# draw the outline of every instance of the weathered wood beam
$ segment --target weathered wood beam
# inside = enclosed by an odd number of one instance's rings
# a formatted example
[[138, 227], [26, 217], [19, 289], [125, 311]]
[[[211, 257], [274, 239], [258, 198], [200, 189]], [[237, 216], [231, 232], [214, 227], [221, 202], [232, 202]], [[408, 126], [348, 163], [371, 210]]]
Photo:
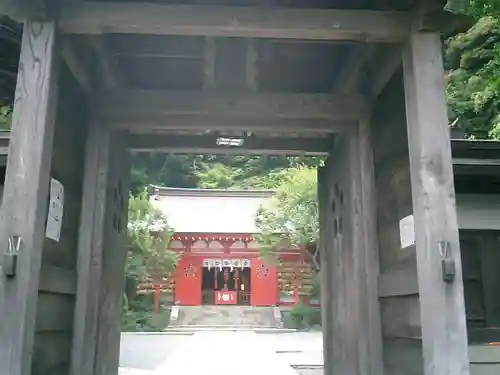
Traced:
[[109, 152], [111, 139], [109, 128], [93, 121], [89, 127], [85, 155], [85, 168], [83, 192], [83, 201], [80, 219], [77, 266], [77, 292], [74, 319], [72, 349], [71, 375], [93, 374], [94, 368], [94, 361], [96, 353], [99, 303], [99, 291], [102, 274], [102, 260], [105, 217], [106, 194], [108, 186], [109, 160]]
[[147, 118], [152, 116], [173, 115], [192, 115], [250, 117], [281, 118], [338, 120], [355, 120], [364, 108], [364, 101], [357, 95], [306, 94], [280, 93], [225, 92], [181, 91], [138, 90], [104, 90], [96, 93], [96, 113], [101, 116], [143, 116]]
[[114, 132], [111, 137], [109, 177], [106, 196], [106, 203], [102, 265], [102, 274], [99, 293], [100, 294], [99, 305], [96, 354], [95, 359], [95, 365], [93, 375], [103, 375], [116, 374], [119, 364], [122, 298], [125, 285], [125, 267], [127, 255], [127, 248], [126, 244], [127, 234], [129, 185], [130, 156], [126, 148], [126, 142], [125, 135], [120, 132]]
[[[425, 375], [438, 375], [449, 373], [460, 375], [469, 375], [468, 349], [460, 248], [458, 229], [447, 107], [444, 91], [444, 72], [442, 58], [442, 46], [439, 32], [413, 32], [409, 39], [403, 53], [403, 62], [412, 196], [415, 226], [418, 282], [424, 363]], [[448, 266], [443, 268], [443, 260]], [[444, 272], [445, 268], [449, 270], [450, 274]]]
[[331, 40], [356, 40], [386, 42], [403, 40], [409, 33], [409, 17], [407, 12], [387, 11], [308, 9], [214, 6], [129, 3], [108, 3], [86, 2], [80, 6], [65, 8], [61, 15], [60, 26], [64, 33], [83, 34], [121, 33], [168, 35], [195, 35], [229, 37], [272, 38]]
[[216, 49], [215, 38], [211, 37], [207, 37], [205, 46], [204, 55], [204, 76], [203, 89], [211, 89], [215, 88], [216, 84], [215, 71], [216, 70], [215, 66], [216, 62], [215, 59], [216, 53]]
[[140, 115], [115, 114], [111, 115], [104, 115], [97, 118], [114, 128], [127, 130], [132, 133], [144, 134], [151, 133], [160, 133], [166, 130], [203, 131], [226, 131], [273, 132], [287, 132], [322, 133], [335, 133], [342, 132], [351, 127], [356, 126], [356, 121], [352, 120], [329, 120], [313, 118], [298, 118], [248, 117], [232, 116], [210, 115]]
[[[14, 109], [8, 159], [0, 221], [0, 241], [2, 248], [0, 259], [0, 307], [0, 360], [3, 375], [24, 375], [30, 373], [35, 331], [38, 291], [42, 261], [42, 250], [45, 239], [45, 231], [56, 112], [57, 114], [59, 60], [60, 53], [57, 29], [55, 22], [36, 22], [28, 20], [24, 24]], [[10, 258], [17, 257], [17, 264], [13, 270], [14, 274], [8, 277], [4, 255], [7, 251]], [[18, 240], [12, 239], [13, 249], [8, 250], [9, 238], [19, 236], [19, 251], [14, 251]]]
[[54, 13], [54, 2], [51, 0], [2, 0], [0, 3], [0, 14], [9, 16], [13, 19], [20, 21], [24, 21], [25, 19], [29, 19], [41, 21], [48, 20]]
[[248, 88], [253, 91], [257, 91], [258, 87], [258, 80], [257, 65], [258, 53], [255, 39], [248, 38], [247, 42], [247, 46], [246, 57], [245, 61], [246, 67], [245, 71], [246, 75], [246, 83]]
[[171, 135], [130, 135], [128, 139], [128, 147], [133, 150], [140, 151], [170, 151], [178, 153], [210, 153], [223, 154], [227, 153], [232, 154], [273, 154], [289, 155], [296, 154], [300, 155], [304, 154], [313, 155], [326, 155], [332, 143], [331, 138], [326, 136], [323, 138], [299, 138], [263, 137], [242, 137], [244, 143], [239, 147], [217, 146], [217, 139], [224, 136], [213, 135], [195, 136]]
[[335, 266], [333, 261], [334, 251], [334, 238], [332, 229], [334, 225], [334, 218], [332, 210], [332, 198], [331, 194], [332, 174], [329, 160], [327, 160], [324, 166], [319, 167], [317, 173], [317, 190], [319, 210], [319, 240], [320, 262], [322, 269], [320, 273], [321, 291], [321, 308], [323, 343], [323, 353], [325, 373], [332, 373], [334, 366], [335, 342], [335, 325], [334, 318], [336, 315], [334, 300], [335, 293], [334, 274], [333, 270]]
[[[360, 340], [361, 373], [369, 373], [373, 375], [384, 375], [382, 332], [380, 324], [381, 316], [377, 285], [380, 273], [379, 244], [377, 230], [377, 209], [376, 205], [377, 195], [375, 178], [374, 145], [372, 131], [371, 114], [367, 112], [359, 121], [357, 141], [350, 158], [352, 168], [355, 169], [357, 164], [359, 165], [359, 183], [354, 183], [362, 209], [362, 213], [359, 217], [358, 232], [361, 238], [358, 251], [355, 255], [355, 261], [358, 265], [360, 283], [365, 283], [360, 285], [360, 312], [361, 316], [360, 323], [363, 327], [360, 334], [366, 336]], [[374, 51], [365, 51], [364, 60]]]
[[115, 89], [120, 87], [122, 81], [118, 64], [115, 58], [109, 51], [106, 45], [104, 40], [105, 36], [96, 36], [88, 39], [91, 46], [94, 50], [99, 59], [99, 62], [103, 88], [111, 89]]
[[342, 94], [353, 94], [360, 86], [360, 80], [363, 78], [362, 69], [369, 58], [372, 57], [376, 48], [376, 44], [360, 44], [356, 45], [353, 45], [341, 68], [337, 74], [337, 78], [334, 83], [332, 90], [333, 93]]
[[62, 43], [62, 57], [72, 74], [83, 90], [88, 93], [92, 90], [92, 81], [90, 77], [87, 69], [73, 43], [66, 37]]
[[377, 68], [372, 70], [368, 75], [364, 77], [365, 82], [360, 82], [362, 92], [363, 92], [368, 103], [373, 103], [381, 93], [392, 78], [401, 67], [402, 63], [402, 51], [403, 47], [399, 44], [388, 47], [384, 47], [385, 50], [382, 59], [376, 63]]

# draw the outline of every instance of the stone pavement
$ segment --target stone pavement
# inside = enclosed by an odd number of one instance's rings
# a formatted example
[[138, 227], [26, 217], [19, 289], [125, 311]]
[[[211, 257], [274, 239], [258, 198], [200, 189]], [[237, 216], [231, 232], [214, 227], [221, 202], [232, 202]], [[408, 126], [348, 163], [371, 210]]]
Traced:
[[[194, 334], [123, 334], [121, 346], [120, 375], [153, 375], [153, 370], [157, 370], [156, 375], [162, 375], [163, 371], [169, 371], [168, 374], [175, 374], [177, 370], [184, 371], [194, 375], [199, 371], [203, 374], [212, 374], [207, 367], [214, 365], [215, 373], [228, 369], [237, 368], [240, 373], [245, 374], [242, 369], [248, 369], [249, 373], [253, 372], [278, 374], [303, 375], [323, 375], [322, 340], [321, 332], [265, 333], [256, 333], [249, 331], [207, 331]], [[194, 365], [201, 366], [202, 370], [196, 369]], [[185, 370], [182, 366], [189, 366]]]
[[284, 361], [279, 358], [267, 340], [255, 333], [250, 331], [220, 332], [207, 331], [197, 333], [169, 358], [152, 372], [152, 375], [182, 375], [189, 374], [218, 375], [232, 371], [237, 371], [239, 375], [271, 374], [276, 375], [297, 375], [296, 371]]

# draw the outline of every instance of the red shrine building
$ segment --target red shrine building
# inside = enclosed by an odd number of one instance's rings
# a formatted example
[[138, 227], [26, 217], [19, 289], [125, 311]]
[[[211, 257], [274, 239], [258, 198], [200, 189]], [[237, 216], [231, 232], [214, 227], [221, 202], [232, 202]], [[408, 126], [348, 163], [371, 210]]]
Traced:
[[169, 224], [175, 231], [170, 243], [170, 250], [178, 252], [180, 256], [175, 273], [170, 279], [170, 287], [164, 288], [164, 292], [171, 294], [174, 303], [181, 306], [214, 305], [237, 305], [270, 306], [295, 304], [301, 296], [306, 300], [311, 287], [312, 270], [305, 250], [295, 249], [280, 250], [276, 261], [265, 261], [260, 258], [259, 245], [253, 236], [260, 231], [255, 224], [254, 217], [260, 207], [269, 203], [274, 193], [270, 191], [247, 191], [163, 188], [156, 188], [150, 200], [155, 207], [164, 212], [168, 219]]

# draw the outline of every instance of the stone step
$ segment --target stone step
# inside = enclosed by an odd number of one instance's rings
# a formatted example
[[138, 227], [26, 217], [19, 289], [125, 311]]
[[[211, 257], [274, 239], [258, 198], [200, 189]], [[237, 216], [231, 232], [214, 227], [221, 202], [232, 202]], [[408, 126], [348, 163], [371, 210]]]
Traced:
[[233, 306], [174, 306], [171, 313], [171, 327], [188, 326], [226, 326], [235, 327], [242, 326], [275, 328], [280, 328], [281, 324], [279, 312], [274, 311], [278, 308], [271, 307]]

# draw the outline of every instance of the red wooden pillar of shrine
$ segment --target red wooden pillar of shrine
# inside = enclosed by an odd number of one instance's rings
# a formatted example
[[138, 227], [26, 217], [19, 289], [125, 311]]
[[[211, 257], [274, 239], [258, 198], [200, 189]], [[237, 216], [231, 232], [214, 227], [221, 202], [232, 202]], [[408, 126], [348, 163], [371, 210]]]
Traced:
[[275, 305], [278, 301], [277, 271], [275, 266], [268, 264], [257, 258], [252, 260], [251, 269], [251, 292], [250, 301], [252, 306], [270, 306]]
[[176, 276], [175, 303], [179, 305], [189, 305], [194, 306], [201, 305], [202, 299], [202, 269], [200, 265], [200, 258], [198, 257], [185, 255], [181, 257], [178, 263], [176, 271]]
[[154, 284], [154, 317], [156, 322], [158, 321], [159, 307], [159, 301], [160, 285], [156, 284]]

